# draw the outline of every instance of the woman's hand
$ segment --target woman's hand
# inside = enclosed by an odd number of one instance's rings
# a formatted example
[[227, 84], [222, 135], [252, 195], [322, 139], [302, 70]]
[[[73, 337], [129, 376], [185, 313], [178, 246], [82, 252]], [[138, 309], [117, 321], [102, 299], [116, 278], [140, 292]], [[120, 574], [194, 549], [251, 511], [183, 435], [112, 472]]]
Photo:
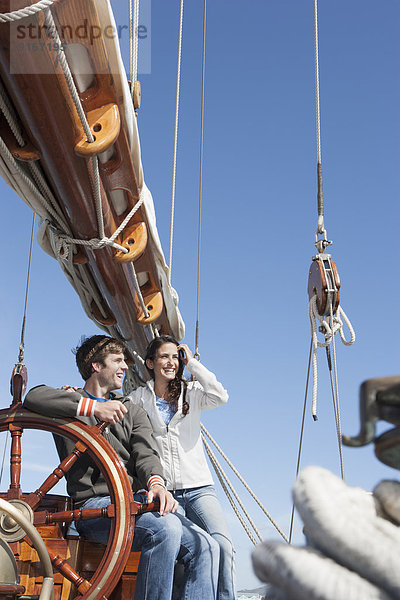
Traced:
[[154, 484], [150, 489], [148, 493], [148, 503], [152, 502], [154, 499], [158, 499], [160, 503], [160, 507], [159, 511], [162, 517], [170, 512], [175, 513], [178, 507], [178, 503], [169, 491], [167, 491], [165, 487], [159, 484]]
[[77, 391], [78, 387], [77, 386], [73, 386], [65, 385], [60, 388], [60, 389], [71, 392], [76, 391]]
[[184, 344], [180, 344], [177, 348], [180, 355], [180, 358], [186, 366], [188, 362], [192, 357], [193, 359], [193, 355], [191, 351], [188, 346], [189, 345]]

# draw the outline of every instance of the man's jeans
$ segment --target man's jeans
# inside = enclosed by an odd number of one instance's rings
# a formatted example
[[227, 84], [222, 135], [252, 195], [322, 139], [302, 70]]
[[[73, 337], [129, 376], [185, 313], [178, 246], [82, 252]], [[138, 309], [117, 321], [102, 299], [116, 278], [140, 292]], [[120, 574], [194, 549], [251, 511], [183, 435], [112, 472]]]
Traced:
[[236, 598], [235, 587], [235, 576], [234, 551], [229, 531], [227, 527], [221, 506], [217, 498], [214, 486], [209, 485], [207, 486], [174, 491], [173, 494], [179, 504], [179, 512], [200, 527], [209, 533], [215, 541], [217, 541], [220, 547], [220, 564], [219, 569], [218, 592], [217, 596], [218, 600], [233, 600]]
[[[159, 513], [149, 512], [136, 517], [132, 550], [141, 552], [136, 585], [135, 600], [171, 600], [175, 560], [183, 564], [184, 574], [180, 596], [181, 600], [212, 600], [216, 598], [219, 560], [219, 549], [217, 544], [207, 533], [180, 514], [168, 514], [161, 517]], [[107, 544], [110, 528], [110, 520], [106, 518], [77, 522], [76, 527], [80, 535], [92, 541]], [[80, 508], [97, 508], [107, 506], [111, 501], [109, 496], [89, 498]], [[136, 493], [135, 500], [143, 502], [146, 498]]]

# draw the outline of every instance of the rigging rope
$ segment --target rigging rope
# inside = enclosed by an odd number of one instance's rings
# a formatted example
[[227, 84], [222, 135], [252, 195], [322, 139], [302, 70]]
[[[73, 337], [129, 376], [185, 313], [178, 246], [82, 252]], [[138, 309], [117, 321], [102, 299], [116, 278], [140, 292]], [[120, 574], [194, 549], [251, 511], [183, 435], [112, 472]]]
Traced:
[[139, 0], [129, 0], [129, 49], [130, 71], [130, 79], [131, 81], [130, 86], [131, 96], [133, 99], [135, 81], [137, 80], [138, 60], [138, 37], [139, 15]]
[[0, 13], [0, 23], [5, 23], [10, 22], [17, 21], [28, 16], [31, 16], [43, 10], [47, 9], [54, 4], [57, 0], [41, 0], [33, 5], [14, 11], [6, 13]]
[[248, 485], [235, 467], [222, 450], [215, 440], [206, 429], [202, 423], [201, 425], [202, 435], [204, 434], [212, 442], [215, 447], [244, 486], [247, 491], [253, 498], [260, 508], [264, 513], [283, 538], [288, 542], [286, 535], [282, 531], [262, 504], [261, 502], [252, 490]]
[[[0, 81], [0, 109], [3, 113], [10, 128], [17, 142], [21, 148], [25, 147], [26, 145], [18, 124], [16, 115], [3, 86]], [[32, 175], [39, 190], [43, 196], [52, 206], [60, 218], [63, 220], [63, 216], [53, 195], [39, 167], [36, 163], [31, 161], [26, 164]]]
[[28, 297], [30, 278], [31, 265], [33, 248], [34, 229], [35, 225], [35, 218], [36, 216], [34, 212], [33, 215], [31, 233], [30, 247], [29, 254], [27, 275], [26, 284], [25, 297], [23, 319], [22, 323], [21, 334], [19, 350], [18, 363], [22, 365], [24, 360], [25, 342], [25, 332], [27, 311]]
[[[311, 331], [313, 352], [312, 353], [313, 382], [312, 395], [312, 412], [314, 420], [316, 420], [317, 386], [317, 347], [328, 347], [332, 341], [335, 334], [339, 331], [341, 339], [344, 345], [349, 346], [353, 344], [355, 340], [355, 333], [350, 321], [340, 305], [335, 316], [331, 313], [330, 323], [326, 320], [325, 316], [318, 313], [317, 304], [317, 298], [315, 294], [310, 300], [309, 305], [309, 315]], [[317, 336], [317, 329], [316, 322], [317, 318], [321, 324], [319, 328], [325, 337], [325, 342], [319, 342]], [[350, 333], [350, 339], [346, 340], [343, 331], [343, 320], [346, 324]]]
[[43, 207], [49, 215], [51, 215], [60, 228], [68, 230], [68, 226], [60, 217], [57, 213], [47, 201], [34, 184], [30, 178], [21, 168], [10, 152], [4, 140], [0, 136], [0, 153], [12, 173], [16, 173], [22, 182], [27, 186], [28, 190]]
[[[341, 476], [344, 481], [344, 469], [342, 445], [341, 425], [340, 416], [339, 391], [337, 373], [336, 352], [335, 337], [333, 334], [332, 339], [332, 346], [334, 366], [334, 379], [333, 381], [331, 360], [329, 346], [326, 347], [326, 351], [328, 362], [330, 377], [332, 394], [335, 418], [339, 452], [340, 460]], [[331, 313], [330, 318], [332, 324], [333, 318], [332, 305], [331, 306]]]
[[199, 186], [199, 198], [198, 221], [198, 244], [197, 267], [197, 292], [196, 315], [195, 346], [195, 350], [194, 357], [200, 360], [199, 347], [199, 311], [200, 289], [200, 264], [201, 256], [200, 252], [201, 248], [201, 230], [202, 208], [202, 191], [203, 169], [203, 152], [204, 130], [204, 108], [205, 86], [205, 61], [206, 39], [206, 17], [207, 1], [204, 0], [203, 17], [203, 42], [202, 65], [202, 82], [201, 105], [201, 126], [200, 149], [200, 163]]
[[[53, 224], [44, 219], [54, 254], [79, 295], [85, 312], [91, 317], [92, 313], [90, 303], [94, 300], [103, 316], [106, 316], [99, 296], [82, 265], [75, 265], [72, 260], [73, 254], [68, 245], [74, 244], [87, 246], [93, 249], [109, 246], [116, 248], [124, 253], [129, 251], [114, 241], [120, 234], [145, 200], [142, 195], [117, 229], [109, 238], [105, 236], [102, 209], [98, 158], [94, 155], [91, 160], [92, 169], [88, 169], [94, 197], [98, 224], [99, 238], [90, 240], [79, 240], [72, 237], [71, 231], [40, 169], [36, 163], [28, 163], [34, 182], [11, 154], [4, 140], [0, 137], [0, 153], [13, 176], [17, 176], [19, 184], [23, 183], [49, 216], [54, 219]], [[46, 30], [56, 43], [57, 54], [81, 124], [89, 143], [95, 141], [91, 131], [74, 82], [50, 8], [56, 0], [44, 0], [22, 10], [0, 14], [0, 23], [15, 21], [43, 10], [47, 26]], [[0, 86], [0, 107], [20, 147], [26, 146], [11, 105], [2, 86]], [[139, 14], [139, 0], [135, 0], [134, 23], [136, 34], [136, 46], [134, 45], [132, 56], [133, 64], [133, 72], [136, 78], [137, 70], [137, 37]], [[132, 276], [137, 294], [145, 316], [149, 316], [133, 265], [132, 266]], [[156, 327], [150, 324], [150, 336], [159, 335]], [[135, 350], [131, 349], [133, 354], [138, 360], [143, 362]], [[102, 326], [111, 333], [114, 328]], [[26, 191], [22, 190], [25, 196]]]
[[[308, 393], [310, 373], [311, 364], [312, 348], [312, 341], [311, 339], [310, 346], [307, 373], [304, 399], [303, 408], [301, 428], [300, 434], [298, 454], [297, 460], [296, 471], [296, 480], [299, 473], [304, 431], [306, 409]], [[289, 544], [291, 544], [292, 539], [294, 520], [295, 506], [293, 501], [292, 507], [290, 524], [289, 535]]]
[[314, 30], [315, 52], [315, 76], [316, 98], [316, 118], [317, 140], [317, 168], [318, 190], [317, 196], [318, 200], [318, 218], [317, 233], [322, 234], [326, 234], [324, 224], [324, 207], [323, 202], [322, 179], [321, 147], [320, 118], [320, 101], [319, 78], [319, 66], [318, 43], [318, 11], [317, 0], [314, 0]]
[[174, 221], [175, 195], [176, 166], [177, 158], [178, 125], [179, 115], [180, 80], [181, 76], [181, 61], [182, 47], [183, 25], [183, 0], [180, 0], [179, 34], [178, 38], [178, 49], [177, 66], [176, 87], [175, 115], [174, 136], [173, 158], [172, 175], [171, 203], [170, 218], [170, 228], [169, 251], [169, 258], [168, 265], [169, 269], [168, 278], [169, 283], [171, 284], [172, 264], [173, 231]]
[[[215, 456], [207, 442], [205, 440], [203, 435], [202, 438], [203, 442], [211, 463], [220, 482], [221, 486], [229, 501], [231, 506], [248, 536], [251, 541], [254, 545], [257, 545], [257, 542], [250, 529], [246, 523], [244, 519], [233, 500], [232, 496], [228, 489], [221, 471], [219, 463], [217, 461]], [[229, 481], [229, 485], [237, 498], [238, 499], [237, 495], [234, 491]], [[260, 535], [259, 534], [258, 529], [256, 534]], [[260, 541], [263, 540], [259, 537]]]

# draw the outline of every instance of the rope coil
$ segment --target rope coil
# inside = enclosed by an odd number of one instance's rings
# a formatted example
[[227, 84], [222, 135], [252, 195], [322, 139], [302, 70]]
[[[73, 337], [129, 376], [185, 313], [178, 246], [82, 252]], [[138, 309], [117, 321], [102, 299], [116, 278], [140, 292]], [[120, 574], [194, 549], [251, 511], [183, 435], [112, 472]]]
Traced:
[[[312, 390], [312, 414], [315, 421], [316, 419], [317, 397], [317, 382], [318, 378], [317, 371], [317, 347], [328, 347], [333, 341], [334, 336], [338, 331], [344, 345], [349, 346], [353, 344], [355, 340], [355, 333], [353, 328], [349, 319], [340, 305], [335, 316], [331, 312], [331, 316], [328, 322], [324, 315], [319, 315], [317, 307], [317, 298], [315, 294], [310, 300], [309, 305], [309, 315], [313, 348], [312, 353], [313, 389]], [[323, 333], [325, 339], [324, 343], [319, 341], [317, 335], [317, 318], [320, 324], [319, 330]], [[343, 321], [348, 327], [351, 339], [347, 340], [343, 332]]]

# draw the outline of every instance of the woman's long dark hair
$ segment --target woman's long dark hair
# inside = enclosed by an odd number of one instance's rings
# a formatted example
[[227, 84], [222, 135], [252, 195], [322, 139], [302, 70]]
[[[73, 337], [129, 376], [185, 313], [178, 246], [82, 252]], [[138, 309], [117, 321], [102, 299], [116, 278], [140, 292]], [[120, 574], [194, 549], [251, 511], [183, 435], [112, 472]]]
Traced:
[[[186, 401], [187, 382], [183, 376], [184, 368], [184, 364], [180, 357], [179, 360], [179, 366], [175, 378], [168, 383], [167, 390], [166, 399], [177, 411], [178, 407], [178, 401], [180, 396], [182, 382], [183, 384], [183, 399], [182, 414], [185, 416], [189, 411], [189, 405]], [[154, 379], [154, 370], [149, 368], [147, 365], [147, 359], [153, 361], [156, 359], [159, 348], [166, 343], [171, 343], [177, 346], [180, 344], [172, 336], [166, 335], [161, 335], [153, 339], [150, 343], [147, 348], [145, 359], [146, 367], [152, 378]]]

